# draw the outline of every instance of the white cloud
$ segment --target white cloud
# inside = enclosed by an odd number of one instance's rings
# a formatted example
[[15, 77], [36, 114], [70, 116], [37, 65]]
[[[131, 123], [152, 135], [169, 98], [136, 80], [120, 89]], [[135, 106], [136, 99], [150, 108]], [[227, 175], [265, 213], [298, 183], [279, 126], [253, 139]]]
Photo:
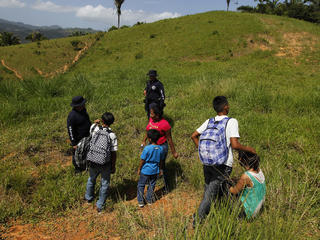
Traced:
[[33, 9], [43, 11], [61, 13], [71, 12], [75, 12], [80, 8], [71, 6], [66, 6], [58, 5], [50, 1], [42, 2], [44, 1], [38, 0], [32, 5], [32, 7]]
[[[76, 16], [84, 20], [95, 21], [110, 25], [116, 25], [116, 17], [117, 15], [115, 9], [111, 8], [106, 8], [101, 5], [95, 7], [91, 5], [86, 6], [82, 7], [77, 10]], [[130, 25], [134, 24], [139, 21], [142, 22], [152, 22], [163, 19], [168, 18], [173, 18], [181, 16], [179, 13], [164, 12], [162, 13], [149, 13], [142, 10], [135, 11], [131, 10], [125, 10], [122, 10], [121, 19], [121, 25], [126, 24]]]
[[0, 7], [6, 7], [21, 8], [26, 6], [26, 4], [18, 0], [0, 0]]

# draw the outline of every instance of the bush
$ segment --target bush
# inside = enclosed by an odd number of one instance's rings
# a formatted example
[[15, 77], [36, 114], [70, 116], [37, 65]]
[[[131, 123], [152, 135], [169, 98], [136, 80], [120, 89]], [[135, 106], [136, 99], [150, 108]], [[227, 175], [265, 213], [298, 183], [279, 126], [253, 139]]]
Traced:
[[119, 29], [115, 26], [113, 26], [109, 28], [108, 31], [109, 32], [114, 31]]

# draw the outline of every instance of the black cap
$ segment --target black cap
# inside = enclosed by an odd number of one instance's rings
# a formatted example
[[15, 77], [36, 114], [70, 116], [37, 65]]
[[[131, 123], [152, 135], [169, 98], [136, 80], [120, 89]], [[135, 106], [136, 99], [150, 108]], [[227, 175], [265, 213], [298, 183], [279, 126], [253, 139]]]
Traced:
[[150, 76], [155, 76], [156, 78], [157, 74], [157, 71], [155, 70], [148, 70], [150, 71], [146, 74]]
[[72, 101], [70, 105], [72, 107], [78, 107], [82, 106], [86, 103], [86, 99], [83, 98], [83, 96], [76, 96], [72, 98]]

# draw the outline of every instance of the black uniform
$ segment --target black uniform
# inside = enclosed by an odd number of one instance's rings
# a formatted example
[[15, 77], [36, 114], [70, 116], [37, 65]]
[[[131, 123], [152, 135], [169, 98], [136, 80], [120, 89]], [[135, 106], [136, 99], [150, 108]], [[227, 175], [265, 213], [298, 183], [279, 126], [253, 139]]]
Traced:
[[[72, 109], [72, 110], [69, 114], [67, 120], [67, 126], [68, 132], [72, 146], [76, 146], [83, 137], [85, 137], [89, 136], [90, 128], [91, 124], [88, 113], [87, 113], [86, 109], [79, 111]], [[81, 172], [81, 171], [77, 166], [75, 163], [74, 156], [75, 151], [73, 148], [73, 153], [72, 162], [75, 168], [75, 172]]]
[[156, 104], [162, 109], [163, 109], [165, 105], [164, 100], [165, 102], [165, 94], [163, 85], [160, 81], [156, 79], [157, 80], [151, 80], [147, 82], [147, 85], [145, 89], [146, 90], [145, 109], [147, 111], [148, 115], [148, 118], [150, 115], [150, 105], [155, 104]]
[[68, 132], [70, 139], [72, 147], [73, 146], [77, 145], [80, 140], [84, 137], [90, 136], [89, 135], [89, 133], [91, 124], [88, 113], [87, 113], [86, 109], [81, 110], [83, 111], [78, 111], [74, 109], [72, 109], [68, 116], [67, 123]]

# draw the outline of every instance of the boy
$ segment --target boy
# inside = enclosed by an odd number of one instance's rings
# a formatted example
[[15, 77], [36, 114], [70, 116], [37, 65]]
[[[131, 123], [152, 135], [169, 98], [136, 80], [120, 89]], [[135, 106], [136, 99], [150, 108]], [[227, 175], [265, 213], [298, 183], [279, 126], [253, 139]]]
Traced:
[[[116, 151], [118, 150], [117, 141], [116, 135], [111, 130], [110, 126], [114, 121], [114, 117], [112, 113], [107, 112], [102, 115], [102, 126], [96, 125], [98, 124], [93, 124], [90, 129], [90, 133], [92, 130], [92, 138], [90, 144], [90, 149], [88, 153], [87, 158], [89, 165], [89, 177], [87, 183], [85, 197], [88, 203], [92, 202], [94, 198], [94, 190], [96, 182], [96, 179], [100, 173], [101, 175], [101, 183], [99, 195], [99, 198], [96, 204], [97, 210], [100, 213], [104, 205], [106, 200], [108, 187], [110, 182], [110, 174], [115, 173], [116, 169], [115, 167], [116, 163]], [[95, 123], [100, 122], [96, 120]]]
[[223, 180], [228, 179], [232, 171], [233, 157], [232, 149], [240, 150], [255, 153], [255, 149], [251, 147], [241, 145], [238, 141], [239, 136], [237, 119], [232, 118], [228, 118], [227, 114], [229, 113], [229, 105], [226, 97], [222, 96], [216, 96], [213, 101], [213, 109], [217, 112], [217, 116], [207, 120], [193, 133], [191, 137], [196, 146], [199, 147], [199, 156], [202, 163], [205, 181], [205, 190], [204, 195], [198, 210], [198, 214], [200, 221], [204, 219], [208, 213], [209, 213], [212, 201], [218, 196]]
[[164, 155], [162, 146], [158, 145], [157, 146], [157, 142], [160, 137], [160, 132], [154, 129], [152, 129], [147, 132], [148, 139], [151, 144], [147, 145], [143, 150], [141, 157], [140, 165], [138, 169], [138, 175], [140, 175], [137, 188], [137, 198], [139, 207], [144, 207], [144, 190], [146, 183], [148, 186], [146, 197], [146, 201], [149, 205], [155, 201], [154, 194], [154, 190], [156, 183], [157, 177], [163, 174], [162, 166], [163, 162], [165, 156]]

